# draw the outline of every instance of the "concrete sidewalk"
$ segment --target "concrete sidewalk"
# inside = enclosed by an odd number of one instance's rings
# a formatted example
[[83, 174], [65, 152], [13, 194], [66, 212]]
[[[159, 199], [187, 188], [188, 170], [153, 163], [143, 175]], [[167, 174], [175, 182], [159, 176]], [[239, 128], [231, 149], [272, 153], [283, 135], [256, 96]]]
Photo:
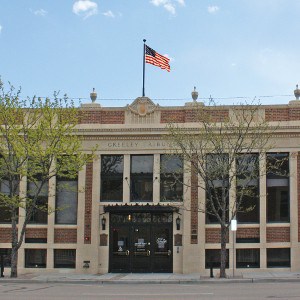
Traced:
[[56, 272], [54, 273], [46, 273], [42, 274], [36, 273], [31, 273], [19, 275], [18, 279], [11, 279], [8, 275], [3, 278], [0, 278], [0, 284], [5, 282], [24, 283], [56, 283], [65, 284], [69, 283], [84, 284], [185, 284], [230, 283], [242, 283], [265, 282], [300, 282], [300, 272], [268, 272], [246, 273], [241, 276], [233, 278], [231, 277], [225, 279], [204, 277], [197, 273], [191, 274], [181, 274], [159, 273], [144, 273], [140, 274], [134, 273], [127, 274], [119, 273], [109, 273], [101, 275], [78, 274], [72, 273], [62, 273]]

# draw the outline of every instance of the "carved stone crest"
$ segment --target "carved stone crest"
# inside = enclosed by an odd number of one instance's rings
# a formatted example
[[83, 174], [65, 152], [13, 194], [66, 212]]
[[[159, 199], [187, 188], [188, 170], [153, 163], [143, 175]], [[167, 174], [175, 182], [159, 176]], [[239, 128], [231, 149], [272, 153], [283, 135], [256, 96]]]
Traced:
[[152, 113], [157, 109], [158, 105], [155, 105], [152, 100], [151, 100], [147, 97], [138, 97], [133, 103], [127, 106], [129, 110], [135, 114], [137, 114], [140, 116], [145, 116]]

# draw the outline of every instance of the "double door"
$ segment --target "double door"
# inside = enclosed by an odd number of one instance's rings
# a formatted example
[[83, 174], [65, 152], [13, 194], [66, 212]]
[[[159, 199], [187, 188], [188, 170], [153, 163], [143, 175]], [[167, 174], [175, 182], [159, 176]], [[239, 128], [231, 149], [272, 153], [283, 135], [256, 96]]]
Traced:
[[110, 272], [123, 272], [136, 273], [163, 272], [168, 273], [172, 272], [173, 261], [172, 246], [172, 224], [151, 224], [130, 224], [112, 225], [110, 229], [110, 259], [109, 266]]

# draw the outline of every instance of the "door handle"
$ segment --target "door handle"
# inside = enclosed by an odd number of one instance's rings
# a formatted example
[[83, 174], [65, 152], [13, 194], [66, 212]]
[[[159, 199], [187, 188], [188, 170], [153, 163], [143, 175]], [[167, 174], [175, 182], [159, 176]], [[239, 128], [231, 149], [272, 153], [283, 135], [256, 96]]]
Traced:
[[126, 256], [129, 256], [130, 252], [129, 250], [126, 250]]
[[150, 256], [151, 253], [150, 250], [147, 250], [147, 256]]
[[171, 254], [171, 250], [168, 250], [168, 256], [172, 255]]

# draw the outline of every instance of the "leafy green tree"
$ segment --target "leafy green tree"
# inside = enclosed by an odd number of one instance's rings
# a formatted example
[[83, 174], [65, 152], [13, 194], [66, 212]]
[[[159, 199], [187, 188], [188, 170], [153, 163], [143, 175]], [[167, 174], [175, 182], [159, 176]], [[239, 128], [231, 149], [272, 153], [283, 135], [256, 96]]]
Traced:
[[[26, 228], [35, 211], [40, 210], [49, 214], [55, 210], [46, 203], [39, 201], [46, 188], [46, 193], [52, 189], [48, 185], [50, 179], [55, 176], [61, 176], [65, 178], [75, 178], [80, 170], [90, 157], [82, 151], [82, 144], [81, 139], [76, 130], [78, 122], [78, 110], [74, 106], [73, 102], [68, 100], [66, 96], [62, 99], [58, 98], [58, 94], [54, 92], [54, 100], [35, 98], [20, 99], [21, 89], [15, 89], [9, 82], [9, 88], [5, 87], [4, 83], [0, 80], [0, 180], [1, 184], [0, 195], [0, 208], [8, 213], [11, 224], [11, 277], [17, 277], [18, 251], [22, 245]], [[18, 215], [19, 207], [24, 212], [24, 216]], [[27, 183], [27, 191], [21, 188]]]

